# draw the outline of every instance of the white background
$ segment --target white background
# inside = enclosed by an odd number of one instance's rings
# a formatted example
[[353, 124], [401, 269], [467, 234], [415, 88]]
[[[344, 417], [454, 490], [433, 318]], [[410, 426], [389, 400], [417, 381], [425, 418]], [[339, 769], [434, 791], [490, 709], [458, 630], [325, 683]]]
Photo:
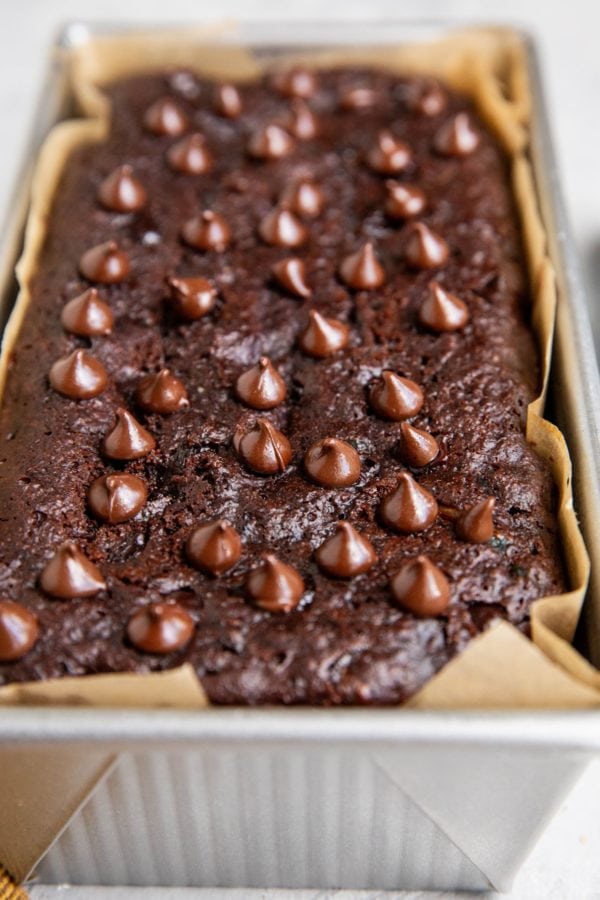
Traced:
[[[0, 0], [0, 173], [0, 219], [5, 215], [32, 122], [31, 117], [45, 66], [47, 50], [60, 25], [70, 20], [171, 22], [241, 16], [249, 18], [368, 18], [451, 19], [472, 23], [484, 21], [505, 22], [525, 26], [536, 37], [542, 57], [553, 130], [562, 176], [562, 183], [588, 288], [592, 317], [600, 333], [600, 316], [594, 312], [600, 300], [600, 6], [593, 0], [483, 0], [378, 0], [294, 0], [252, 0], [248, 2], [160, 0]], [[511, 897], [520, 900], [600, 900], [600, 764], [593, 765], [562, 809], [518, 877]], [[31, 895], [36, 900], [59, 897], [69, 900], [83, 899], [83, 892], [36, 888]], [[206, 892], [183, 893], [182, 897], [209, 897]], [[111, 892], [103, 889], [93, 898], [110, 897]], [[302, 893], [301, 899], [317, 897], [317, 892]], [[126, 896], [148, 898], [148, 894], [133, 892]], [[230, 892], [219, 892], [218, 898], [235, 896]], [[318, 892], [319, 900], [333, 895]], [[155, 897], [167, 897], [163, 889]]]

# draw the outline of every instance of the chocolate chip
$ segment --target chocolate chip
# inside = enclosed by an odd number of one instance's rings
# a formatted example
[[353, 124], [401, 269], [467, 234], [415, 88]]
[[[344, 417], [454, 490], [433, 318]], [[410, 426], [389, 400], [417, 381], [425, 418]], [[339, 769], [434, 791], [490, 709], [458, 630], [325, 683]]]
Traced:
[[249, 573], [246, 579], [246, 592], [256, 605], [265, 610], [272, 612], [290, 612], [297, 606], [305, 590], [304, 581], [296, 569], [280, 560], [274, 554], [265, 554], [260, 564]]
[[73, 542], [66, 542], [58, 550], [45, 566], [40, 576], [40, 585], [43, 591], [50, 596], [59, 599], [73, 599], [93, 596], [106, 589], [106, 583], [100, 571], [78, 548]]
[[371, 542], [362, 535], [348, 521], [341, 521], [336, 524], [336, 532], [320, 546], [315, 553], [316, 560], [320, 568], [327, 574], [335, 577], [350, 578], [370, 570], [377, 560], [377, 556]]

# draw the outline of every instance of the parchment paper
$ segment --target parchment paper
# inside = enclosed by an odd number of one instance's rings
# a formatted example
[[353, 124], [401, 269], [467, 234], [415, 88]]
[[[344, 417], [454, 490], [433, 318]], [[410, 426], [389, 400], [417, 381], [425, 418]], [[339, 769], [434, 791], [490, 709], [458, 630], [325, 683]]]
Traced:
[[[317, 67], [361, 64], [382, 67], [400, 73], [419, 72], [437, 76], [473, 97], [486, 122], [496, 134], [510, 157], [515, 197], [522, 225], [532, 293], [532, 322], [538, 341], [543, 372], [540, 393], [528, 409], [527, 437], [538, 453], [549, 461], [559, 490], [559, 528], [572, 590], [565, 594], [536, 601], [531, 610], [533, 644], [507, 623], [485, 632], [411, 700], [411, 707], [507, 707], [600, 705], [600, 676], [570, 647], [589, 573], [589, 562], [572, 506], [570, 462], [564, 439], [555, 427], [541, 418], [547, 386], [556, 303], [556, 283], [538, 207], [532, 170], [527, 156], [528, 122], [531, 106], [525, 57], [519, 37], [508, 29], [464, 30], [432, 44], [372, 49], [346, 49], [286, 57], [284, 62], [303, 61]], [[86, 119], [58, 125], [46, 141], [35, 176], [32, 207], [27, 230], [25, 250], [18, 267], [20, 294], [6, 331], [0, 363], [0, 391], [3, 385], [10, 353], [29, 302], [29, 284], [44, 238], [47, 219], [61, 171], [72, 149], [82, 143], [101, 140], [107, 133], [110, 108], [101, 86], [119, 78], [153, 69], [189, 67], [204, 75], [235, 80], [254, 79], [266, 66], [283, 64], [281, 57], [255, 59], [247, 50], [222, 42], [223, 32], [216, 27], [208, 30], [98, 38], [69, 52], [74, 97]], [[48, 682], [0, 689], [0, 703], [22, 703], [24, 696], [39, 703], [95, 702], [99, 684], [104, 678], [103, 702], [116, 706], [132, 703], [131, 676], [110, 675], [61, 680], [60, 686]], [[161, 674], [137, 676], [134, 702], [153, 705]], [[190, 667], [180, 673], [189, 684], [190, 697], [207, 702]], [[570, 692], [558, 691], [557, 682], [569, 681]]]

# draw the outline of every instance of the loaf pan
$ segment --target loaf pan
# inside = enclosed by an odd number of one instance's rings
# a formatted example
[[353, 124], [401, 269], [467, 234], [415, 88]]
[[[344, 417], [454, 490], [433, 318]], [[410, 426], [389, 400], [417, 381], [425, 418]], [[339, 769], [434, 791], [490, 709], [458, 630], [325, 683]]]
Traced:
[[[0, 766], [28, 765], [37, 775], [66, 769], [88, 775], [89, 785], [57, 825], [52, 844], [31, 849], [38, 864], [33, 875], [46, 883], [449, 890], [506, 889], [540, 833], [600, 745], [600, 712], [430, 712], [376, 709], [210, 709], [205, 712], [10, 708], [0, 714]], [[595, 664], [600, 664], [598, 564], [600, 553], [598, 445], [600, 422], [600, 386], [577, 260], [564, 215], [535, 47], [523, 34], [533, 98], [531, 157], [560, 293], [550, 393], [553, 415], [567, 437], [574, 464], [576, 504], [594, 572], [579, 638]], [[234, 39], [260, 53], [338, 45], [384, 45], [431, 40], [453, 27], [392, 22], [328, 25], [316, 23], [247, 23], [236, 28]], [[47, 129], [71, 113], [63, 51], [98, 34], [113, 34], [123, 29], [74, 23], [63, 30], [43, 94], [23, 174], [3, 233], [0, 272], [4, 311], [14, 294], [13, 270], [22, 234], [31, 165]], [[18, 859], [12, 873], [22, 878], [29, 872]], [[24, 796], [22, 803], [35, 810], [36, 797]]]

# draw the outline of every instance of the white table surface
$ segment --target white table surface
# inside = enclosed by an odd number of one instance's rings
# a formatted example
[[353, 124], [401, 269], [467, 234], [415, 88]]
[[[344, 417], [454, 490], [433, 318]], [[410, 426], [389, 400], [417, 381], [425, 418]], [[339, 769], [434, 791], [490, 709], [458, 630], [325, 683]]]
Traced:
[[[109, 21], [180, 21], [241, 16], [266, 19], [359, 18], [376, 16], [415, 19], [454, 19], [466, 22], [492, 21], [523, 25], [537, 37], [541, 53], [565, 195], [581, 256], [596, 333], [600, 338], [600, 180], [598, 176], [600, 136], [600, 6], [592, 0], [501, 0], [356, 0], [296, 0], [294, 4], [276, 0], [222, 0], [217, 4], [191, 0], [92, 0], [0, 0], [0, 119], [2, 123], [0, 145], [0, 217], [4, 216], [31, 124], [31, 116], [45, 64], [46, 49], [62, 23], [74, 19]], [[538, 844], [518, 876], [510, 896], [514, 900], [600, 900], [600, 762], [591, 765]], [[257, 900], [262, 897], [290, 900], [322, 900], [373, 900], [397, 896], [409, 900], [474, 896], [451, 894], [398, 894], [313, 891], [303, 892], [222, 891], [194, 890], [78, 888], [35, 886], [31, 892], [32, 900], [122, 900], [155, 900], [162, 897], [171, 900]]]

